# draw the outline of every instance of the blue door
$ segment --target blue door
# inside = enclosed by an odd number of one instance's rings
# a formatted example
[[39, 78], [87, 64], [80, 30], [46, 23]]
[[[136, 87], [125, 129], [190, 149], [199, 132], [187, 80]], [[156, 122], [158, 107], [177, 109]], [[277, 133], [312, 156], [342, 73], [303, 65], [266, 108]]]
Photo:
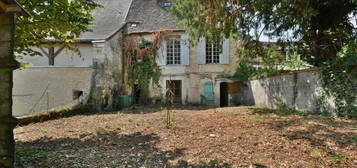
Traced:
[[214, 99], [213, 84], [213, 82], [209, 82], [211, 81], [207, 82], [204, 84], [204, 96], [207, 102], [208, 101], [213, 101]]

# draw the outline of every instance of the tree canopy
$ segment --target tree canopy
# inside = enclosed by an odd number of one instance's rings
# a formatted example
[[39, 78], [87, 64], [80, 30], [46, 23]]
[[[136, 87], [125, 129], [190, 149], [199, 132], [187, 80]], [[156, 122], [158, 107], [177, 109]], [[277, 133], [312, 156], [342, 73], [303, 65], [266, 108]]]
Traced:
[[278, 44], [285, 45], [292, 42], [304, 60], [313, 65], [317, 66], [321, 66], [323, 62], [336, 59], [337, 53], [350, 41], [356, 38], [357, 32], [351, 20], [357, 13], [357, 0], [256, 0], [175, 0], [175, 4], [172, 9], [173, 13], [181, 20], [181, 24], [187, 29], [189, 34], [196, 40], [201, 36], [231, 36], [242, 39], [246, 42], [244, 46], [249, 49], [256, 49], [259, 38], [263, 35], [276, 39]]
[[75, 40], [82, 32], [91, 31], [87, 28], [92, 24], [93, 18], [91, 14], [94, 9], [100, 6], [95, 0], [18, 0], [31, 15], [31, 17], [20, 17], [17, 22], [16, 41], [15, 51], [19, 53], [30, 54], [36, 54], [28, 47], [33, 46], [38, 46], [42, 44], [46, 38], [52, 38], [67, 44], [75, 41]]

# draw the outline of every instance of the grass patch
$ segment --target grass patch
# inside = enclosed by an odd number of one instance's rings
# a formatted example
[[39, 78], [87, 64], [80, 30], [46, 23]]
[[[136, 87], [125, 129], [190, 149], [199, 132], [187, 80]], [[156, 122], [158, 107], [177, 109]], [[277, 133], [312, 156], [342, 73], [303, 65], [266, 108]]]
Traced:
[[304, 111], [296, 110], [291, 108], [281, 109], [272, 109], [264, 108], [262, 109], [252, 109], [252, 114], [266, 115], [267, 114], [274, 114], [280, 116], [296, 115], [301, 116], [307, 116], [308, 114], [308, 112]]
[[134, 120], [132, 115], [128, 115], [127, 118], [129, 122], [133, 122]]
[[357, 136], [352, 136], [352, 140], [356, 143], [357, 143]]
[[285, 120], [278, 124], [278, 127], [283, 128], [284, 127], [288, 127], [292, 125], [293, 121], [291, 120]]
[[28, 165], [30, 163], [34, 163], [41, 160], [46, 158], [49, 153], [49, 152], [41, 150], [25, 149], [17, 149], [16, 152], [16, 159], [18, 166], [23, 167], [25, 166], [23, 165]]
[[335, 164], [338, 164], [347, 159], [345, 156], [336, 154], [332, 156], [331, 157], [332, 161], [333, 160]]

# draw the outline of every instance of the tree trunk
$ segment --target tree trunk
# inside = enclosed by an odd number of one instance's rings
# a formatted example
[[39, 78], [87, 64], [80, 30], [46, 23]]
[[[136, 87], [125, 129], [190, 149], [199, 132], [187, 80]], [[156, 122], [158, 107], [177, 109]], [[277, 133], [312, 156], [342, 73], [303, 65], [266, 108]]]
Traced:
[[12, 115], [12, 100], [13, 74], [13, 70], [17, 68], [18, 64], [14, 58], [13, 50], [14, 42], [15, 20], [14, 14], [0, 14], [0, 168], [11, 168], [14, 166], [15, 150], [15, 143], [13, 133], [13, 128], [17, 125], [17, 121]]

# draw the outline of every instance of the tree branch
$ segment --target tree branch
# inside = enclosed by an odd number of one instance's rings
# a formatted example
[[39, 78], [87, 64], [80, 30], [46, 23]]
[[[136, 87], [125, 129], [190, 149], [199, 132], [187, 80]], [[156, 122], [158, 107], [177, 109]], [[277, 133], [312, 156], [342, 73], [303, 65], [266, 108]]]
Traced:
[[42, 47], [39, 47], [43, 54], [44, 54], [48, 57], [49, 57], [49, 53], [45, 51], [46, 50]]
[[61, 50], [62, 52], [65, 47], [64, 46], [59, 49], [54, 53], [54, 57], [55, 57], [61, 53]]

